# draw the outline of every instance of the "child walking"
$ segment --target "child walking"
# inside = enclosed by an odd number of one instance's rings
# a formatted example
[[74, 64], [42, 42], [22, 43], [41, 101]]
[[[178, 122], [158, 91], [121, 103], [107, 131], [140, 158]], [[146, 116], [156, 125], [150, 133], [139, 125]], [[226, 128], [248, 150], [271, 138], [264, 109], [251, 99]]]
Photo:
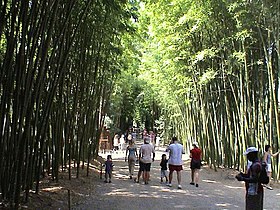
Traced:
[[168, 161], [166, 157], [166, 154], [162, 154], [162, 158], [160, 163], [161, 169], [161, 183], [163, 183], [163, 179], [165, 176], [166, 183], [168, 182], [167, 171], [167, 165]]
[[109, 155], [108, 154], [107, 159], [104, 164], [105, 166], [105, 181], [103, 182], [107, 183], [109, 183], [107, 182], [111, 183], [112, 172], [113, 168], [113, 164], [111, 155]]

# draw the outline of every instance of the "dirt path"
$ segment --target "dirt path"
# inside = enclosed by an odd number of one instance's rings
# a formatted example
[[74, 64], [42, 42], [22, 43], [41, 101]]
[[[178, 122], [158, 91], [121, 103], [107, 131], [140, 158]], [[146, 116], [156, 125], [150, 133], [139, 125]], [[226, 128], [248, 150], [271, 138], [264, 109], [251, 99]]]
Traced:
[[[89, 210], [94, 209], [99, 210], [116, 210], [131, 209], [135, 210], [140, 209], [150, 210], [179, 209], [199, 209], [203, 210], [210, 209], [244, 209], [245, 202], [244, 199], [245, 193], [244, 184], [235, 180], [233, 170], [224, 170], [220, 169], [216, 172], [204, 166], [201, 172], [201, 182], [198, 188], [189, 184], [190, 180], [190, 174], [188, 157], [184, 156], [183, 159], [185, 160], [184, 169], [182, 176], [182, 185], [183, 189], [177, 190], [177, 180], [173, 178], [173, 187], [168, 187], [164, 184], [160, 184], [160, 168], [159, 164], [161, 155], [164, 151], [156, 151], [156, 160], [152, 163], [151, 176], [151, 180], [148, 185], [135, 183], [130, 178], [129, 180], [127, 163], [124, 161], [124, 153], [113, 154], [114, 166], [112, 183], [104, 183], [103, 180], [96, 180], [92, 183], [90, 193], [85, 199], [74, 206], [73, 209]], [[272, 190], [265, 189], [264, 209], [280, 209], [280, 187], [275, 185], [276, 189]], [[136, 167], [136, 172], [138, 171], [138, 167]]]

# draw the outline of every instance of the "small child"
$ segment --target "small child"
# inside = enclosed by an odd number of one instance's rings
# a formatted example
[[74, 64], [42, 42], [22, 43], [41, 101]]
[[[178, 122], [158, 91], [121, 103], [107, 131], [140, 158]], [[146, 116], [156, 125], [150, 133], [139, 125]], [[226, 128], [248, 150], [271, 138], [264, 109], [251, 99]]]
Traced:
[[168, 161], [166, 157], [166, 154], [162, 154], [162, 158], [160, 163], [161, 169], [161, 184], [163, 181], [164, 176], [167, 184], [168, 181], [167, 172], [167, 165]]
[[107, 182], [111, 183], [112, 172], [113, 168], [112, 156], [110, 154], [109, 156], [108, 154], [107, 159], [104, 164], [105, 166], [105, 181], [103, 182], [107, 183], [109, 183]]

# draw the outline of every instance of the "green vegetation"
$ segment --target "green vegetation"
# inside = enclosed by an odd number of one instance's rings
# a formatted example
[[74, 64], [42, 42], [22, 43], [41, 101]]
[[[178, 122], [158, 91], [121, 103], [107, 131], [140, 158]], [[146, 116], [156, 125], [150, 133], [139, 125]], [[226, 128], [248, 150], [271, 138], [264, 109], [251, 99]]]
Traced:
[[[0, 5], [0, 141], [0, 191], [1, 199], [9, 202], [12, 207], [19, 208], [22, 191], [26, 200], [31, 189], [39, 190], [39, 181], [45, 173], [50, 174], [54, 180], [58, 180], [59, 170], [67, 170], [71, 180], [71, 163], [78, 169], [76, 176], [79, 177], [79, 169], [87, 167], [89, 162], [97, 155], [99, 137], [104, 125], [110, 126], [111, 132], [124, 131], [135, 123], [140, 127], [159, 132], [167, 143], [172, 135], [178, 135], [188, 152], [193, 140], [198, 141], [203, 150], [204, 159], [214, 168], [219, 167], [240, 168], [245, 167], [243, 152], [247, 146], [256, 145], [262, 152], [265, 144], [271, 144], [276, 151], [280, 146], [278, 99], [280, 61], [279, 50], [280, 1], [216, 0], [130, 0], [46, 1], [19, 1], [3, 0]], [[273, 178], [280, 178], [280, 158], [273, 161]]]

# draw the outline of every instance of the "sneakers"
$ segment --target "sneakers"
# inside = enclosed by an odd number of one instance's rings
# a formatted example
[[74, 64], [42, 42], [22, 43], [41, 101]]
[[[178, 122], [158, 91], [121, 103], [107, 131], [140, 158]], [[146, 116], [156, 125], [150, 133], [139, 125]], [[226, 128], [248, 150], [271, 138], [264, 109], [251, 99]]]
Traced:
[[171, 187], [173, 186], [171, 185], [173, 184], [169, 183], [167, 184], [166, 185], [166, 186]]
[[182, 186], [180, 185], [178, 185], [178, 189], [182, 189]]
[[200, 185], [193, 183], [195, 182], [191, 182], [190, 185], [195, 185], [197, 187]]
[[267, 189], [272, 190], [273, 190], [273, 188], [269, 186], [266, 186]]

